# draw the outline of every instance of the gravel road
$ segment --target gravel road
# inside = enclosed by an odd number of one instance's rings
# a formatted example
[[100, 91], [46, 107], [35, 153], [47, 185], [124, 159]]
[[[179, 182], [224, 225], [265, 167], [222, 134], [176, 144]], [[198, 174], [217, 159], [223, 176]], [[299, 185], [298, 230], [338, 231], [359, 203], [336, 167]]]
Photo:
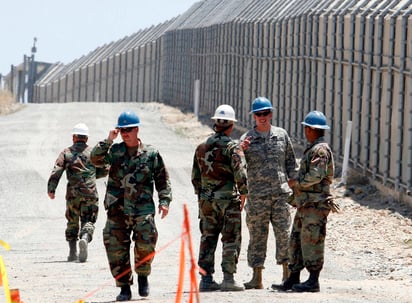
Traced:
[[[105, 219], [102, 203], [96, 227], [95, 238], [89, 246], [89, 257], [86, 263], [67, 263], [68, 246], [64, 236], [66, 222], [64, 218], [65, 202], [64, 198], [66, 181], [62, 179], [57, 191], [55, 200], [50, 200], [46, 193], [46, 183], [57, 155], [65, 147], [71, 145], [71, 129], [78, 122], [85, 122], [90, 128], [89, 144], [93, 145], [106, 137], [123, 110], [131, 109], [137, 112], [142, 122], [140, 133], [142, 140], [158, 147], [165, 160], [170, 172], [174, 197], [168, 217], [162, 220], [156, 217], [159, 233], [158, 252], [154, 260], [152, 274], [149, 278], [151, 292], [149, 298], [140, 298], [137, 293], [137, 286], [132, 287], [133, 301], [158, 302], [175, 302], [179, 269], [180, 237], [183, 221], [183, 204], [188, 205], [192, 237], [196, 258], [200, 235], [198, 230], [197, 205], [190, 181], [191, 164], [195, 145], [211, 132], [210, 128], [201, 124], [193, 116], [157, 103], [68, 103], [64, 104], [30, 104], [11, 114], [0, 116], [0, 125], [3, 132], [0, 144], [0, 169], [2, 176], [0, 180], [0, 239], [7, 242], [12, 249], [8, 251], [0, 247], [0, 253], [5, 263], [10, 287], [19, 289], [22, 302], [28, 303], [74, 303], [82, 298], [86, 302], [113, 302], [119, 290], [115, 286], [109, 270], [102, 241], [102, 231]], [[321, 292], [313, 294], [283, 293], [272, 291], [269, 286], [274, 282], [280, 282], [281, 268], [274, 263], [274, 235], [269, 238], [269, 249], [264, 274], [265, 289], [240, 292], [200, 293], [200, 302], [254, 302], [258, 303], [275, 302], [357, 302], [412, 303], [412, 210], [388, 197], [382, 196], [370, 183], [357, 181], [344, 187], [336, 187], [334, 191], [343, 211], [329, 216], [325, 266], [320, 278]], [[247, 282], [251, 277], [251, 269], [247, 267], [246, 252], [248, 237], [246, 225], [243, 223], [243, 244], [236, 279], [240, 282]], [[189, 302], [189, 277], [190, 261], [186, 250], [186, 271], [183, 297], [182, 302]], [[216, 280], [221, 281], [220, 258], [220, 247], [216, 255]], [[104, 180], [98, 180], [98, 193], [103, 199], [105, 188]], [[0, 294], [0, 302], [7, 302]]]

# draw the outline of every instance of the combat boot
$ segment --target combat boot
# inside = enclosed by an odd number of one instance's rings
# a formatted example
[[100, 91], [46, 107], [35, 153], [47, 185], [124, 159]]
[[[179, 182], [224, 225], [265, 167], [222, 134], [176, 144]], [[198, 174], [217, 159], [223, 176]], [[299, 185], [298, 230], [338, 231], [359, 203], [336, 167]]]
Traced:
[[81, 238], [79, 242], [79, 262], [85, 262], [87, 259], [88, 255], [88, 251], [89, 235], [86, 233], [84, 233]]
[[207, 292], [220, 290], [220, 285], [216, 282], [213, 280], [213, 276], [211, 274], [201, 275], [201, 280], [199, 284], [199, 291], [202, 292]]
[[68, 262], [77, 261], [78, 257], [77, 253], [77, 249], [76, 244], [77, 246], [77, 242], [76, 240], [73, 240], [69, 241], [69, 257], [68, 255], [67, 260]]
[[292, 290], [296, 291], [297, 292], [319, 292], [320, 290], [319, 279], [319, 275], [320, 271], [310, 271], [310, 275], [307, 281], [297, 284], [293, 285]]
[[271, 288], [275, 290], [286, 291], [291, 290], [294, 285], [300, 283], [300, 271], [296, 272], [291, 272], [288, 278], [280, 284], [273, 284], [272, 283]]
[[116, 301], [128, 301], [130, 300], [132, 296], [131, 292], [130, 285], [123, 285], [125, 286], [121, 286], [121, 291], [117, 297], [116, 296]]
[[245, 289], [263, 289], [262, 278], [262, 273], [263, 267], [255, 267], [257, 268], [253, 268], [253, 276], [250, 282], [244, 283]]
[[142, 297], [147, 297], [149, 294], [149, 288], [148, 277], [146, 276], [138, 275], [138, 283], [139, 295]]
[[224, 278], [222, 282], [220, 287], [221, 291], [244, 291], [244, 287], [243, 285], [239, 285], [238, 283], [234, 281], [234, 278], [232, 273], [228, 273], [224, 272]]

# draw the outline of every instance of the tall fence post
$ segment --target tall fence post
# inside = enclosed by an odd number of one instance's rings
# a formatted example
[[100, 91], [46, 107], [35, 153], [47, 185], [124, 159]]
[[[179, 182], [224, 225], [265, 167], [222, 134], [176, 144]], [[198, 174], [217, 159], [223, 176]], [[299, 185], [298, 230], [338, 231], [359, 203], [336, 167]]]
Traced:
[[200, 94], [200, 80], [198, 79], [196, 79], [194, 83], [194, 113], [197, 118], [199, 114]]
[[345, 140], [344, 157], [343, 161], [342, 168], [341, 184], [346, 184], [347, 172], [348, 168], [349, 154], [351, 137], [352, 123], [352, 121], [347, 121], [346, 136]]

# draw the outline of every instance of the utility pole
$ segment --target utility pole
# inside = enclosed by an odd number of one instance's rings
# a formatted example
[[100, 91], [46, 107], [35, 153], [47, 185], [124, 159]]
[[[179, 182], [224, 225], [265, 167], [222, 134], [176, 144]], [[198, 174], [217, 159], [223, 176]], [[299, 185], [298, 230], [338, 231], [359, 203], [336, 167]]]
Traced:
[[37, 39], [35, 36], [33, 39], [33, 45], [31, 49], [31, 57], [27, 57], [28, 69], [27, 93], [27, 100], [29, 103], [33, 101], [33, 92], [35, 80], [36, 72], [35, 54], [37, 51], [36, 45]]

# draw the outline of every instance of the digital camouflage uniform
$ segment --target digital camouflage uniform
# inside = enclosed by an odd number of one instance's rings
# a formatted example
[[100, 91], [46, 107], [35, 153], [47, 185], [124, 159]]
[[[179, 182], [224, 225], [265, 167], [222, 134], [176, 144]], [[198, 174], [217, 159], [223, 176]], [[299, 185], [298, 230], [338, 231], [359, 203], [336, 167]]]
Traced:
[[157, 149], [150, 145], [144, 145], [140, 142], [139, 148], [130, 155], [124, 142], [115, 144], [107, 139], [98, 143], [93, 149], [91, 155], [92, 162], [98, 167], [107, 164], [111, 165], [104, 204], [107, 214], [107, 220], [103, 232], [104, 243], [112, 275], [116, 280], [116, 286], [133, 285], [133, 278], [130, 260], [130, 252], [131, 238], [134, 243], [134, 268], [137, 274], [147, 277], [150, 273], [153, 257], [143, 260], [154, 252], [158, 236], [154, 218], [156, 210], [153, 198], [154, 188], [158, 191], [159, 205], [168, 206], [172, 199], [171, 187], [168, 173], [162, 158]]
[[192, 182], [195, 192], [198, 196], [201, 238], [200, 243], [198, 266], [205, 270], [207, 274], [213, 274], [215, 270], [215, 251], [220, 233], [223, 247], [222, 252], [222, 272], [231, 274], [235, 273], [241, 246], [241, 215], [239, 194], [247, 194], [247, 180], [238, 145], [228, 136], [221, 132], [213, 135], [197, 147], [195, 152], [192, 170]]
[[[96, 178], [105, 177], [108, 173], [108, 167], [97, 168], [91, 163], [90, 158], [91, 148], [84, 142], [79, 141], [62, 151], [59, 155], [56, 161], [48, 182], [48, 192], [54, 193], [58, 185], [60, 179], [64, 171], [66, 171], [67, 180], [66, 199], [66, 211], [67, 227], [65, 233], [66, 241], [75, 241], [85, 233], [88, 233], [91, 242], [94, 230], [94, 223], [96, 222], [98, 214], [98, 194], [96, 186]], [[81, 225], [79, 230], [79, 219]]]
[[248, 261], [248, 265], [253, 268], [263, 267], [266, 258], [269, 224], [271, 224], [273, 229], [276, 241], [276, 258], [277, 264], [283, 264], [287, 262], [288, 258], [288, 243], [291, 220], [290, 205], [286, 202], [292, 191], [287, 184], [288, 178], [293, 178], [297, 173], [297, 165], [294, 150], [290, 139], [286, 131], [278, 127], [272, 126], [267, 136], [264, 136], [255, 129], [250, 130], [241, 136], [241, 140], [251, 136], [249, 147], [244, 151], [247, 167], [248, 187], [249, 191], [245, 208], [246, 212], [246, 221], [249, 231], [250, 237], [247, 255]]
[[294, 190], [294, 194], [291, 203], [298, 208], [293, 223], [290, 241], [290, 255], [289, 260], [291, 272], [296, 272], [300, 271], [305, 267], [310, 272], [322, 270], [324, 261], [324, 243], [326, 235], [326, 231], [327, 217], [330, 211], [330, 204], [334, 202], [330, 190], [330, 184], [332, 183], [334, 174], [334, 161], [332, 152], [328, 144], [325, 142], [324, 137], [320, 137], [311, 144], [305, 151], [300, 163], [299, 175]]

